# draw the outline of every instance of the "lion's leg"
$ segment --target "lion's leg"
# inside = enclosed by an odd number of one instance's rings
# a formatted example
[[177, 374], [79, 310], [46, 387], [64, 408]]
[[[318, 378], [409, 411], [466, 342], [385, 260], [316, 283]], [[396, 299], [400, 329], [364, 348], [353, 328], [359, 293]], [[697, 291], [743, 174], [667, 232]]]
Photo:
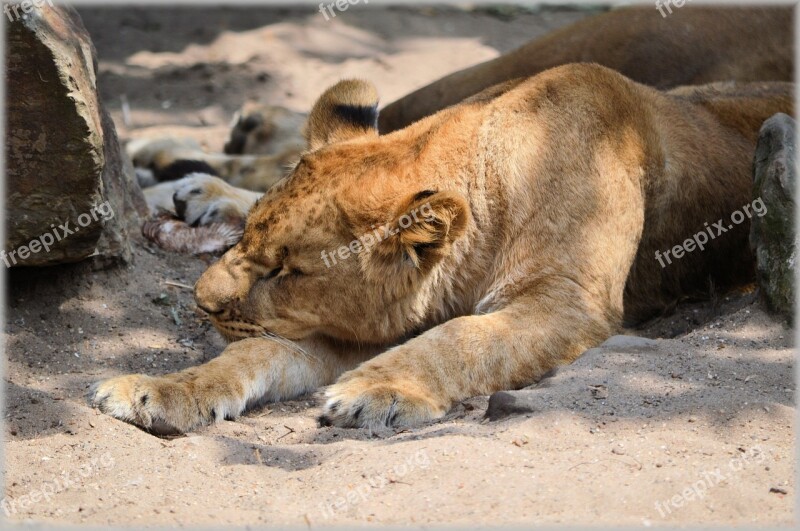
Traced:
[[215, 223], [224, 223], [234, 225], [243, 225], [250, 210], [262, 194], [243, 189], [237, 188], [216, 177], [199, 175], [184, 177], [172, 185], [174, 190], [172, 199], [177, 215], [187, 223], [191, 225], [203, 226]]
[[102, 411], [112, 416], [158, 433], [185, 432], [217, 420], [235, 417], [254, 404], [295, 398], [334, 381], [339, 374], [354, 367], [368, 357], [370, 353], [353, 351], [340, 353], [321, 341], [309, 341], [298, 343], [303, 351], [266, 339], [254, 338], [231, 343], [220, 356], [203, 365], [159, 377], [153, 377], [139, 374], [117, 377], [95, 384], [89, 394], [90, 401]]
[[379, 356], [344, 374], [326, 393], [327, 400], [320, 423], [347, 427], [366, 427], [411, 425], [443, 416], [455, 402], [477, 395], [488, 394], [498, 390], [519, 388], [533, 383], [555, 366], [568, 363], [612, 334], [620, 316], [599, 298], [565, 277], [553, 277], [539, 283], [532, 292], [500, 310], [483, 315], [462, 317], [447, 322]]
[[287, 152], [275, 155], [244, 155], [206, 154], [200, 155], [198, 159], [208, 164], [216, 171], [220, 178], [232, 186], [243, 189], [261, 192], [267, 191], [287, 174], [287, 165], [299, 159], [300, 153], [295, 150], [288, 150]]

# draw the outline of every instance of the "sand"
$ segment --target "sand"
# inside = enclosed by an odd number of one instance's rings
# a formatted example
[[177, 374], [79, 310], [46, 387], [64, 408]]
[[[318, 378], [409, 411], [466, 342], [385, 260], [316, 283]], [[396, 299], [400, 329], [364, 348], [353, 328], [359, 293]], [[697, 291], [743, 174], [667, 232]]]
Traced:
[[[732, 524], [791, 525], [794, 521], [793, 500], [795, 489], [793, 332], [781, 321], [764, 313], [753, 292], [736, 293], [710, 302], [681, 305], [674, 314], [627, 333], [654, 338], [655, 342], [598, 348], [520, 396], [532, 406], [527, 412], [492, 421], [485, 418], [489, 397], [478, 397], [459, 403], [443, 421], [412, 429], [375, 432], [317, 427], [318, 396], [273, 405], [181, 437], [163, 440], [92, 410], [82, 397], [93, 381], [124, 373], [163, 374], [207, 361], [224, 349], [224, 343], [196, 308], [190, 290], [165, 283], [193, 285], [209, 260], [169, 254], [137, 239], [133, 265], [118, 270], [92, 271], [86, 264], [48, 271], [11, 271], [5, 339], [7, 343], [6, 474], [5, 508], [13, 520], [68, 524], [195, 525], [210, 524], [319, 526], [364, 524], [459, 525], [546, 524]], [[495, 56], [547, 31], [586, 16], [585, 12], [551, 10], [511, 14], [436, 8], [353, 8], [329, 22], [315, 12], [299, 10], [171, 9], [83, 9], [82, 13], [100, 54], [100, 88], [124, 139], [163, 134], [189, 135], [216, 151], [222, 148], [232, 113], [246, 98], [306, 111], [318, 93], [341, 77], [356, 76], [374, 80], [386, 103], [452, 70]], [[123, 95], [132, 110], [126, 124], [121, 105]]]

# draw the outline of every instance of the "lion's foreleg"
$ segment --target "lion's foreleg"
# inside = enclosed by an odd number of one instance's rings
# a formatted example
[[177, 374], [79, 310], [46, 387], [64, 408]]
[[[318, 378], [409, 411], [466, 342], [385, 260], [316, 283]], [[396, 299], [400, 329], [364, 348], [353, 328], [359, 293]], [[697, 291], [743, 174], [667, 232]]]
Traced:
[[300, 342], [295, 348], [266, 339], [255, 338], [231, 343], [220, 356], [203, 365], [159, 377], [152, 377], [138, 374], [113, 378], [96, 384], [89, 393], [90, 401], [105, 413], [147, 429], [161, 433], [185, 432], [217, 420], [236, 417], [249, 407], [261, 403], [295, 398], [334, 381], [339, 374], [355, 366], [364, 359], [356, 353], [338, 353], [317, 341]]
[[593, 303], [593, 297], [568, 279], [557, 279], [540, 286], [537, 294], [527, 296], [504, 309], [489, 314], [463, 317], [451, 320], [402, 345], [379, 356], [344, 374], [326, 393], [327, 400], [321, 419], [321, 423], [350, 427], [402, 426], [415, 424], [443, 416], [455, 402], [477, 395], [489, 394], [498, 390], [519, 388], [533, 383], [555, 366], [571, 362], [583, 352], [610, 336], [616, 323], [613, 313]]

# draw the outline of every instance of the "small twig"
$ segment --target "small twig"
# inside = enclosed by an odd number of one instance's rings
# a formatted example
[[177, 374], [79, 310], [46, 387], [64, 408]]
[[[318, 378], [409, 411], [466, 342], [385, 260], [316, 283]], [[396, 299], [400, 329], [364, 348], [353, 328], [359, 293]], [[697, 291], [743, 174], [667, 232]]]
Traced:
[[170, 286], [176, 287], [189, 290], [194, 290], [194, 288], [195, 287], [184, 284], [176, 282], [170, 281], [164, 281], [164, 284]]
[[123, 94], [120, 97], [121, 103], [121, 107], [123, 118], [123, 122], [126, 127], [130, 127], [132, 123], [130, 105], [128, 100], [127, 95]]
[[618, 458], [602, 458], [597, 461], [593, 462], [582, 462], [575, 465], [569, 468], [570, 471], [582, 465], [593, 464], [601, 464], [607, 471], [607, 467], [601, 463], [604, 461], [616, 461], [621, 463], [629, 467], [637, 468], [637, 470], [641, 470], [643, 466], [637, 459], [631, 456], [626, 456], [633, 460], [637, 464], [630, 463]]
[[259, 465], [263, 465], [263, 462], [261, 457], [260, 450], [259, 448], [254, 448], [254, 453]]
[[571, 471], [576, 468], [583, 465], [600, 464], [604, 467], [603, 468], [607, 470], [607, 468], [604, 464], [603, 466], [600, 461], [597, 461], [593, 462], [581, 462], [569, 468], [568, 471]]
[[267, 441], [266, 439], [259, 435], [255, 427], [253, 427], [253, 430], [255, 435], [257, 439], [265, 443], [266, 445]]
[[628, 463], [621, 459], [613, 458], [616, 460], [630, 467], [634, 467], [638, 470], [642, 470], [643, 466], [637, 459], [631, 456], [626, 456], [633, 460], [636, 464], [635, 465], [630, 463]]
[[177, 312], [176, 308], [173, 305], [171, 308], [171, 314], [176, 325], [177, 326], [181, 326], [182, 322]]
[[292, 428], [288, 426], [284, 425], [284, 429], [285, 428], [290, 431], [285, 434], [277, 438], [276, 441], [281, 439], [293, 433], [295, 433], [295, 430]]

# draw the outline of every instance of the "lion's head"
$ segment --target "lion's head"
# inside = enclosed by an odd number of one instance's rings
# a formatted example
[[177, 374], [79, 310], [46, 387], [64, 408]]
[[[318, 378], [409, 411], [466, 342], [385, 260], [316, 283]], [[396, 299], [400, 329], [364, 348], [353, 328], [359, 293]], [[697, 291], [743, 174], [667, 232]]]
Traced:
[[345, 341], [379, 344], [391, 343], [425, 328], [454, 308], [443, 300], [442, 279], [451, 275], [446, 264], [465, 234], [471, 219], [467, 199], [452, 191], [440, 189], [417, 168], [415, 143], [394, 134], [392, 139], [377, 136], [377, 93], [370, 84], [360, 81], [343, 81], [326, 91], [312, 109], [305, 132], [308, 149], [290, 175], [268, 192], [250, 212], [242, 240], [204, 273], [195, 287], [196, 303], [210, 314], [213, 323], [230, 341], [272, 333], [294, 341], [319, 335]]
[[306, 116], [280, 106], [264, 105], [248, 102], [234, 116], [230, 138], [224, 147], [224, 152], [229, 155], [276, 155], [285, 152], [290, 148], [301, 148], [302, 141], [299, 137], [298, 132]]

